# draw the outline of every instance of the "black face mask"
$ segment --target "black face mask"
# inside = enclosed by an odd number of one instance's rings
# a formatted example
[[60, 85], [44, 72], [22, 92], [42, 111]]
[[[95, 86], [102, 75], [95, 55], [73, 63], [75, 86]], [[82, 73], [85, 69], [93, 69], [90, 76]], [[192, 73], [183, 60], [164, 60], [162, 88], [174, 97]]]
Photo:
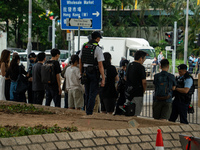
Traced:
[[30, 60], [29, 59], [30, 63], [34, 63], [34, 60]]

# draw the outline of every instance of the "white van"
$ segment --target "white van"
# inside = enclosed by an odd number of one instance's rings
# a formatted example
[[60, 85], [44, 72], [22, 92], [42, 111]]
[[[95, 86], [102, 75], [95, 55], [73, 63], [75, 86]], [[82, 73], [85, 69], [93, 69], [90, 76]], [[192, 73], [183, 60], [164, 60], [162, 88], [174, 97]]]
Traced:
[[[121, 57], [126, 57], [130, 62], [134, 61], [134, 56], [135, 52], [141, 50], [146, 52], [147, 54], [146, 59], [143, 65], [144, 65], [147, 73], [150, 73], [151, 69], [151, 65], [153, 61], [155, 56], [155, 52], [154, 48], [150, 46], [148, 41], [142, 38], [134, 38], [116, 37], [104, 37], [100, 40], [99, 45], [103, 48], [103, 52], [109, 52], [112, 56], [112, 64], [117, 67], [119, 66], [119, 63], [121, 59]], [[86, 42], [88, 42], [88, 37], [86, 36], [80, 36], [80, 48]], [[75, 52], [78, 48], [78, 38], [79, 37], [75, 36]]]

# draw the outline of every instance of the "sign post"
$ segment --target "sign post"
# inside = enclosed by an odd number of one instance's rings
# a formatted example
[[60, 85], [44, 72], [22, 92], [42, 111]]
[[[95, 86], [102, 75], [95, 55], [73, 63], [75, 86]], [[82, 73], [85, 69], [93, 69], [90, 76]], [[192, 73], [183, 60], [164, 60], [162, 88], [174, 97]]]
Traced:
[[71, 45], [71, 31], [69, 30], [67, 30], [67, 34], [68, 48], [68, 57], [70, 57]]
[[[102, 0], [61, 0], [61, 24], [61, 29], [64, 30], [78, 30], [79, 26], [80, 28], [80, 30], [102, 30]], [[80, 17], [81, 19], [78, 18]]]
[[167, 51], [173, 51], [172, 47], [171, 46], [167, 46], [165, 47], [166, 53], [166, 60], [167, 58]]

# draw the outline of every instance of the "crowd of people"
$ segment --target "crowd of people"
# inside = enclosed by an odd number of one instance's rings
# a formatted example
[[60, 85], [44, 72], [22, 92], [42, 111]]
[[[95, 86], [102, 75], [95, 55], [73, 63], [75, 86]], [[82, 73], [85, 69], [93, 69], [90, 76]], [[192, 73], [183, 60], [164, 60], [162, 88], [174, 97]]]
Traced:
[[194, 54], [191, 54], [188, 59], [189, 69], [190, 70], [188, 70], [190, 74], [195, 74], [196, 76], [199, 72], [200, 58], [195, 56]]
[[[200, 58], [196, 56], [192, 53], [188, 58], [188, 71], [192, 76], [192, 74], [197, 75], [199, 73], [200, 59]], [[158, 67], [160, 66], [160, 62], [163, 58], [164, 60], [164, 57], [162, 53], [162, 51], [160, 51], [158, 57], [154, 57], [154, 59], [152, 63], [152, 74], [156, 74], [156, 73], [161, 71], [160, 67], [158, 71]]]
[[[146, 58], [146, 53], [142, 51], [137, 51], [134, 56], [134, 61], [130, 62], [123, 57], [120, 63], [120, 69], [116, 69], [111, 63], [112, 58], [111, 54], [107, 52], [103, 53], [101, 48], [98, 44], [102, 37], [100, 32], [95, 31], [91, 34], [91, 38], [88, 42], [84, 44], [82, 48], [78, 53], [71, 56], [71, 62], [61, 71], [60, 65], [58, 61], [61, 52], [57, 49], [51, 49], [51, 60], [46, 61], [45, 53], [41, 52], [36, 57], [35, 53], [30, 53], [28, 57], [30, 62], [27, 72], [21, 64], [20, 66], [20, 56], [16, 53], [14, 54], [10, 63], [10, 51], [6, 50], [3, 50], [0, 60], [0, 80], [1, 84], [0, 91], [0, 99], [21, 102], [23, 102], [42, 105], [45, 96], [46, 94], [46, 101], [45, 105], [49, 107], [53, 99], [55, 107], [61, 107], [61, 94], [63, 89], [65, 96], [65, 108], [80, 110], [85, 110], [86, 115], [91, 115], [95, 112], [101, 112], [107, 114], [120, 115], [124, 114], [124, 110], [119, 106], [128, 106], [130, 103], [135, 105], [130, 105], [134, 111], [134, 116], [139, 116], [143, 107], [143, 97], [147, 87], [145, 67], [143, 65]], [[191, 96], [194, 90], [193, 85], [193, 79], [190, 75], [185, 64], [178, 65], [179, 77], [175, 79], [174, 75], [168, 73], [169, 65], [169, 61], [163, 58], [162, 52], [160, 53], [157, 62], [156, 57], [153, 63], [156, 65], [159, 64], [162, 72], [155, 74], [154, 79], [155, 90], [153, 97], [153, 115], [154, 119], [175, 121], [180, 114], [180, 123], [187, 123], [187, 111], [191, 100]], [[19, 86], [20, 76], [23, 76], [27, 81], [27, 88], [22, 90], [19, 93], [20, 87]], [[64, 79], [64, 83], [61, 89], [61, 80], [60, 73]], [[47, 82], [48, 74], [51, 74], [50, 78]], [[28, 100], [25, 94], [26, 90], [28, 94]], [[98, 104], [102, 105], [98, 111]], [[50, 71], [45, 74], [46, 70]]]

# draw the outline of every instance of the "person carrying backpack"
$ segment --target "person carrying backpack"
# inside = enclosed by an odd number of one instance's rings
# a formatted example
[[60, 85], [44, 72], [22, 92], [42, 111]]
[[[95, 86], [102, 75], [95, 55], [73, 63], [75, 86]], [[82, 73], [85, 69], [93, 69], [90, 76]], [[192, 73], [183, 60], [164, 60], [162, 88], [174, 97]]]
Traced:
[[[6, 71], [6, 75], [7, 79], [9, 76], [11, 80], [10, 93], [10, 100], [13, 101], [22, 102], [26, 102], [26, 98], [25, 93], [27, 89], [24, 89], [24, 87], [27, 87], [28, 89], [28, 79], [27, 81], [25, 77], [27, 77], [30, 75], [24, 70], [24, 66], [18, 64], [20, 64], [20, 59], [19, 55], [15, 55], [15, 56], [12, 60], [10, 64], [10, 66], [7, 72]], [[19, 81], [20, 77], [20, 76], [24, 76], [24, 77], [27, 82], [26, 81], [26, 86], [21, 86], [21, 88], [19, 88], [19, 85], [18, 87], [20, 80]]]
[[180, 76], [176, 78], [177, 84], [177, 86], [175, 90], [173, 96], [174, 94], [175, 98], [172, 104], [172, 112], [169, 121], [171, 121], [175, 122], [178, 117], [179, 114], [180, 116], [180, 123], [188, 124], [187, 115], [189, 106], [191, 102], [191, 97], [194, 92], [195, 89], [193, 77], [191, 76], [187, 70], [187, 66], [184, 64], [182, 64], [178, 66], [178, 71]]
[[192, 55], [188, 58], [189, 69], [188, 73], [189, 71], [189, 74], [193, 74], [193, 70], [194, 66], [193, 65], [195, 58], [194, 59], [194, 54], [190, 54]]
[[61, 91], [62, 93], [61, 86], [61, 81], [60, 76], [61, 70], [60, 65], [58, 61], [58, 60], [60, 56], [60, 52], [59, 50], [54, 48], [54, 49], [51, 50], [51, 54], [52, 58], [43, 65], [41, 69], [41, 79], [43, 84], [46, 84], [45, 88], [46, 90], [46, 106], [50, 106], [52, 99], [53, 99], [56, 108], [61, 106]]
[[172, 93], [176, 86], [175, 76], [167, 72], [169, 68], [169, 61], [166, 59], [164, 59], [160, 61], [161, 69], [162, 71], [159, 73], [154, 75], [154, 79], [153, 84], [155, 85], [155, 89], [153, 101], [153, 118], [156, 119], [164, 120], [168, 120], [171, 114], [172, 108]]
[[129, 61], [127, 60], [123, 60], [122, 63], [122, 68], [123, 69], [119, 70], [119, 75], [118, 73], [119, 79], [119, 81], [117, 85], [118, 98], [116, 104], [115, 110], [113, 114], [114, 115], [122, 115], [123, 113], [121, 109], [120, 110], [119, 106], [123, 106], [123, 105], [126, 101], [125, 95], [126, 81], [126, 77], [125, 79], [127, 66], [129, 63]]

